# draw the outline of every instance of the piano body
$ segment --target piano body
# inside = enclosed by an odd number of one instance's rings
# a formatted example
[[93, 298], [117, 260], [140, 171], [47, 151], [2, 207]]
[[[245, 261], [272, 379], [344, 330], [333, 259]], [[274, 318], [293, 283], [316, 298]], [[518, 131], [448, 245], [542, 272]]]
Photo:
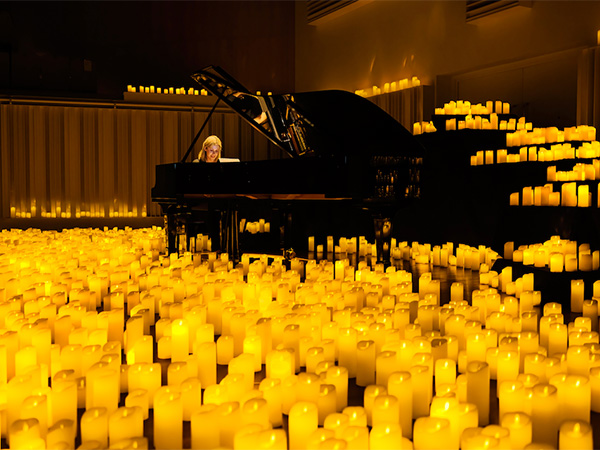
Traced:
[[[390, 238], [390, 217], [401, 204], [420, 198], [420, 170], [423, 154], [423, 148], [402, 125], [370, 101], [348, 92], [335, 90], [278, 95], [260, 96], [251, 93], [219, 67], [209, 67], [191, 75], [200, 85], [234, 110], [248, 123], [283, 151], [285, 158], [212, 164], [184, 162], [194, 144], [180, 162], [157, 165], [155, 183], [151, 193], [152, 200], [159, 203], [165, 218], [169, 252], [179, 251], [178, 241], [195, 235], [193, 224], [200, 221], [199, 216], [208, 217], [213, 242], [223, 251], [229, 252], [232, 259], [237, 259], [238, 212], [246, 208], [254, 209], [259, 205], [278, 212], [280, 219], [271, 225], [271, 233], [278, 233], [279, 250], [306, 245], [309, 230], [303, 230], [301, 239], [294, 235], [294, 224], [319, 222], [318, 210], [345, 223], [355, 220], [354, 212], [366, 212], [376, 219], [375, 238]], [[327, 230], [328, 235], [336, 235], [335, 230]], [[377, 256], [386, 258], [380, 249]]]

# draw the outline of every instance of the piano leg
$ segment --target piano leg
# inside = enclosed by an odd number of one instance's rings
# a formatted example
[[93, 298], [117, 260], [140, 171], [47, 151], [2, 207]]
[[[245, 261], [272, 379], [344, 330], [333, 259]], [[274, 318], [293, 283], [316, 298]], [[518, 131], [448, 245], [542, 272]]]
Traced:
[[178, 252], [177, 240], [177, 227], [176, 222], [177, 222], [175, 214], [168, 212], [164, 213], [164, 224], [167, 241], [167, 250], [168, 254]]
[[377, 263], [384, 263], [387, 267], [390, 262], [390, 250], [392, 231], [392, 221], [390, 218], [380, 215], [374, 215], [373, 219], [374, 223], [375, 238], [377, 251]]

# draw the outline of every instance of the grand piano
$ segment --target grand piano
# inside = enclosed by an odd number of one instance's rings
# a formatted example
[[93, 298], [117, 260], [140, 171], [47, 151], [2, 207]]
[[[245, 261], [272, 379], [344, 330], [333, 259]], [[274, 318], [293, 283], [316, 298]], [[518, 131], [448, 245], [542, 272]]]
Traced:
[[[356, 217], [366, 215], [371, 218], [372, 233], [377, 240], [379, 260], [387, 259], [381, 243], [391, 235], [391, 218], [401, 205], [419, 200], [423, 148], [402, 125], [370, 101], [348, 92], [336, 90], [262, 96], [253, 94], [221, 68], [210, 66], [193, 74], [192, 78], [205, 89], [236, 112], [257, 131], [282, 150], [284, 158], [276, 159], [209, 164], [186, 161], [204, 126], [200, 130], [181, 161], [156, 166], [155, 184], [151, 192], [152, 200], [160, 204], [165, 220], [169, 252], [177, 252], [199, 230], [194, 224], [203, 223], [210, 231], [214, 246], [229, 253], [234, 260], [239, 257], [238, 213], [246, 208], [263, 208], [277, 212], [278, 219], [271, 226], [271, 233], [276, 233], [277, 251], [306, 247], [308, 233], [315, 233], [314, 223], [321, 221], [318, 231], [330, 235], [338, 234], [332, 227], [348, 228], [362, 221]], [[365, 231], [357, 230], [355, 236], [362, 235]]]

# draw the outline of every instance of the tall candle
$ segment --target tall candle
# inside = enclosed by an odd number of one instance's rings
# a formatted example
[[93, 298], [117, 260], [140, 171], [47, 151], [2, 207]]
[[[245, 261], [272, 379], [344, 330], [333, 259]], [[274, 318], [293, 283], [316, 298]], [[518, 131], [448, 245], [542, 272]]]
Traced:
[[467, 401], [476, 405], [479, 413], [479, 425], [487, 425], [489, 422], [490, 403], [489, 398], [490, 390], [490, 374], [489, 365], [484, 362], [475, 361], [467, 364]]
[[213, 449], [220, 447], [220, 422], [217, 413], [217, 405], [213, 404], [205, 404], [198, 407], [191, 417], [191, 440], [192, 448], [197, 449]]
[[269, 415], [270, 421], [273, 427], [281, 426], [282, 422], [282, 410], [281, 387], [281, 379], [264, 378], [259, 385], [259, 389], [263, 394], [263, 398], [267, 399], [267, 404], [269, 411]]
[[532, 421], [533, 441], [547, 444], [556, 448], [559, 423], [558, 418], [558, 392], [556, 387], [548, 384], [541, 383], [533, 387], [532, 413], [531, 417]]
[[289, 446], [290, 450], [302, 450], [307, 448], [308, 436], [318, 428], [318, 412], [317, 405], [311, 402], [297, 402], [291, 407], [289, 415], [288, 435], [289, 439]]
[[393, 372], [388, 379], [387, 391], [389, 395], [396, 397], [401, 405], [403, 405], [400, 411], [400, 424], [403, 436], [412, 439], [413, 405], [413, 393], [411, 373], [409, 372]]
[[182, 448], [183, 444], [183, 411], [181, 393], [179, 389], [171, 386], [162, 386], [156, 391], [154, 399], [154, 444], [156, 449], [165, 449]]
[[108, 420], [109, 416], [105, 407], [100, 407], [98, 408], [90, 408], [85, 411], [81, 418], [80, 424], [81, 430], [81, 439], [82, 443], [93, 441], [97, 441], [103, 446], [108, 446]]

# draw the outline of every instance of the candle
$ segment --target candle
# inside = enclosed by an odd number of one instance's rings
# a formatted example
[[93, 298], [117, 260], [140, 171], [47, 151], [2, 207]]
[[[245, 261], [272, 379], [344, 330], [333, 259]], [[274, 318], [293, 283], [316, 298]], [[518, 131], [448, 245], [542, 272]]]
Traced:
[[499, 418], [502, 419], [506, 413], [519, 412], [525, 412], [526, 392], [523, 383], [519, 381], [504, 381], [499, 384], [498, 390], [499, 404]]
[[410, 372], [394, 372], [389, 376], [387, 388], [388, 394], [397, 398], [399, 402], [403, 406], [400, 411], [400, 423], [403, 435], [411, 440], [412, 436], [413, 406], [413, 395], [412, 378]]
[[584, 290], [584, 280], [571, 280], [571, 312], [582, 312], [583, 308]]
[[400, 403], [396, 397], [392, 395], [379, 395], [374, 400], [372, 408], [372, 426], [389, 423], [400, 423]]
[[[565, 418], [590, 422], [591, 398], [591, 387], [589, 381], [588, 376], [578, 375], [568, 375], [563, 382], [558, 385], [558, 390], [559, 406], [563, 413]], [[561, 398], [565, 401], [561, 402]]]
[[458, 449], [459, 447], [452, 442], [452, 438], [449, 419], [434, 417], [420, 417], [415, 421], [414, 428], [414, 436], [413, 441], [415, 449]]
[[181, 393], [179, 389], [171, 386], [162, 386], [156, 390], [154, 398], [154, 446], [158, 449], [163, 449], [182, 448], [183, 444], [183, 411]]
[[530, 417], [526, 414], [519, 412], [512, 413], [508, 413], [504, 415], [501, 421], [501, 426], [509, 430], [509, 437], [511, 448], [515, 449], [526, 448], [527, 445], [532, 442], [532, 422]]
[[369, 448], [372, 450], [395, 450], [403, 448], [402, 431], [399, 424], [385, 424], [372, 427], [369, 436]]
[[[375, 342], [371, 340], [357, 342], [357, 365], [356, 384], [359, 386], [366, 386], [375, 383], [376, 357], [376, 349]], [[395, 352], [394, 354], [394, 360], [395, 358]]]
[[308, 438], [318, 427], [318, 412], [317, 405], [311, 402], [296, 402], [291, 408], [289, 414], [289, 424], [288, 428], [289, 446], [290, 450], [303, 449], [307, 449]]
[[474, 404], [477, 406], [479, 417], [479, 425], [487, 425], [489, 422], [489, 412], [490, 404], [489, 400], [490, 388], [490, 372], [489, 365], [485, 362], [474, 361], [467, 365], [467, 402]]
[[108, 446], [108, 420], [109, 416], [105, 407], [100, 407], [98, 408], [90, 408], [86, 410], [82, 416], [80, 424], [81, 430], [81, 439], [82, 443], [93, 441], [99, 442], [101, 446]]
[[14, 421], [10, 426], [7, 434], [9, 438], [10, 448], [21, 449], [28, 449], [45, 448], [45, 441], [40, 435], [39, 423], [38, 423], [37, 419], [29, 418], [31, 419], [22, 419]]
[[531, 418], [532, 422], [533, 442], [538, 442], [547, 444], [556, 448], [559, 423], [558, 414], [559, 407], [558, 402], [558, 391], [556, 387], [548, 384], [541, 383], [533, 387], [532, 412]]
[[337, 398], [337, 410], [339, 411], [346, 407], [348, 400], [347, 396], [348, 392], [348, 372], [345, 367], [337, 366], [333, 366], [326, 370], [324, 382], [327, 384], [331, 384], [335, 386]]
[[191, 417], [191, 438], [192, 448], [197, 449], [212, 449], [220, 447], [220, 430], [221, 426], [217, 412], [217, 405], [212, 404], [199, 405]]
[[120, 407], [109, 416], [108, 421], [108, 434], [111, 445], [123, 440], [138, 437], [143, 437], [144, 430], [143, 413], [140, 407], [134, 406], [136, 407]]
[[559, 450], [575, 449], [584, 450], [591, 450], [594, 448], [593, 437], [593, 431], [591, 426], [588, 422], [573, 420], [569, 420], [562, 423], [559, 430], [559, 444], [558, 446]]
[[334, 414], [336, 412], [337, 400], [336, 390], [334, 385], [330, 384], [321, 384], [319, 388], [318, 400], [317, 401], [318, 413], [318, 417], [319, 425], [323, 425], [326, 419], [330, 414]]

